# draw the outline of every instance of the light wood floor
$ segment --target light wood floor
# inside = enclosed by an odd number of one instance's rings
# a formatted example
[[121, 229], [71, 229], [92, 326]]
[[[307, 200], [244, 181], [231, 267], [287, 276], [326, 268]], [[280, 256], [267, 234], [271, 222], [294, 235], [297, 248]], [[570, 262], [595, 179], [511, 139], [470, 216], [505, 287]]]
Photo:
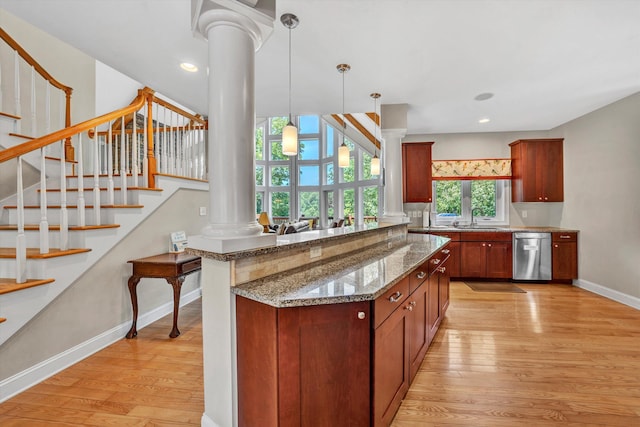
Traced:
[[[492, 293], [474, 292], [461, 282], [453, 282], [451, 290], [451, 306], [419, 372], [393, 423], [393, 427], [436, 426], [560, 426], [640, 426], [640, 312], [569, 285], [518, 285], [528, 293]], [[0, 426], [176, 426], [199, 425], [203, 409], [201, 303], [197, 301], [181, 309], [179, 325], [182, 335], [173, 341], [167, 337], [172, 324], [169, 316], [141, 330], [135, 340], [123, 340], [0, 405]]]

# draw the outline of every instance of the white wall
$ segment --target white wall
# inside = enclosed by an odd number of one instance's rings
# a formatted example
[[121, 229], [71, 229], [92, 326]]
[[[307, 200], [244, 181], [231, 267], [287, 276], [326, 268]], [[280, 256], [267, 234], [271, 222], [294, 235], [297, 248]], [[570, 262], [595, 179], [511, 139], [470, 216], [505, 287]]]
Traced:
[[579, 277], [588, 288], [592, 283], [640, 299], [640, 92], [549, 131], [549, 137], [564, 137], [564, 186], [565, 200], [561, 223], [562, 227], [579, 229]]

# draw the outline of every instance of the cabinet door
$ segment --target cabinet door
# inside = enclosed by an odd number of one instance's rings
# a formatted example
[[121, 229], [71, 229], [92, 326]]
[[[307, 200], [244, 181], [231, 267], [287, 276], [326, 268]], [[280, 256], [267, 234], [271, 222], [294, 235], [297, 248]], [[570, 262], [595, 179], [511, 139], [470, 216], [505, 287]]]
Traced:
[[278, 309], [279, 344], [279, 376], [280, 426], [340, 426], [369, 425], [370, 421], [370, 315], [370, 302]]
[[539, 160], [539, 164], [543, 165], [543, 171], [541, 188], [540, 192], [544, 202], [563, 202], [563, 145], [561, 140], [546, 140], [539, 146], [537, 155]]
[[450, 265], [450, 258], [444, 264], [438, 271], [439, 277], [439, 289], [440, 311], [440, 315], [442, 321], [449, 304], [450, 273], [449, 269]]
[[429, 277], [428, 282], [428, 299], [429, 303], [428, 316], [429, 342], [432, 340], [436, 332], [440, 322], [440, 311], [439, 288], [439, 274], [436, 272]]
[[460, 242], [450, 242], [446, 249], [450, 251], [449, 257], [446, 268], [450, 277], [461, 277], [460, 268]]
[[554, 242], [552, 245], [552, 278], [556, 280], [566, 280], [577, 279], [578, 275], [577, 256], [577, 242]]
[[482, 242], [460, 242], [460, 277], [484, 277], [486, 272], [486, 264], [485, 260], [486, 256], [486, 243]]
[[403, 191], [403, 202], [407, 203], [412, 202], [419, 202], [430, 203], [432, 200], [432, 191], [431, 186], [432, 176], [431, 153], [431, 146], [434, 142], [423, 142], [419, 143], [402, 143]]
[[[406, 315], [408, 311], [400, 307], [393, 312], [374, 332], [373, 371], [373, 423], [375, 427], [389, 426], [409, 387], [409, 334], [408, 319]], [[356, 393], [369, 396], [369, 392], [352, 391]], [[342, 408], [345, 404], [336, 399]], [[353, 425], [369, 425], [365, 423]]]
[[428, 281], [423, 281], [422, 285], [410, 296], [405, 305], [408, 312], [410, 339], [409, 338], [410, 376], [410, 381], [414, 378], [423, 360], [429, 345], [429, 331], [427, 327], [428, 321]]
[[486, 278], [512, 278], [512, 242], [486, 242]]

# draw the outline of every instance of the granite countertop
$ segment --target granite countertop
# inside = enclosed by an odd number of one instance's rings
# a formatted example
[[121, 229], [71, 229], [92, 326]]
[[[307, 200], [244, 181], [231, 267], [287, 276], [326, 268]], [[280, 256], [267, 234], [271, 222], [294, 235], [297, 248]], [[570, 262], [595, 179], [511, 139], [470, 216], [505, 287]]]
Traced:
[[545, 226], [500, 226], [492, 227], [479, 225], [471, 228], [467, 226], [465, 227], [442, 226], [426, 227], [413, 227], [409, 226], [408, 231], [412, 233], [451, 232], [509, 232], [507, 233], [516, 232], [579, 232], [579, 230]]
[[279, 235], [277, 237], [276, 245], [240, 251], [236, 252], [222, 253], [213, 252], [202, 249], [188, 247], [186, 251], [190, 254], [221, 261], [227, 261], [257, 256], [260, 255], [276, 253], [280, 251], [303, 247], [308, 247], [322, 243], [329, 240], [334, 241], [338, 241], [341, 239], [351, 238], [375, 229], [406, 227], [407, 224], [388, 224], [369, 223], [359, 226], [349, 226], [318, 230], [311, 230], [298, 233]]
[[374, 300], [407, 275], [445, 245], [450, 239], [433, 235], [411, 234], [401, 238], [379, 244], [336, 260], [298, 268], [239, 285], [231, 288], [232, 293], [275, 307], [292, 307]]

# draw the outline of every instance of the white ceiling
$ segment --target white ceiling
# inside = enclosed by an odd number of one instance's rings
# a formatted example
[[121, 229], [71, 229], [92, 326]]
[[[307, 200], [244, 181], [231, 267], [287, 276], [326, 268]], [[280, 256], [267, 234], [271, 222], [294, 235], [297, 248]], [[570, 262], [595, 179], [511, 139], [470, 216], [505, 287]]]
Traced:
[[[636, 0], [277, 0], [277, 17], [286, 12], [297, 14], [301, 24], [292, 31], [293, 71], [293, 113], [333, 113], [342, 111], [342, 79], [335, 66], [346, 61], [353, 67], [346, 77], [346, 112], [372, 111], [371, 91], [382, 93], [381, 104], [408, 103], [408, 134], [550, 129], [640, 90], [640, 1]], [[207, 114], [206, 42], [193, 37], [190, 26], [190, 0], [0, 0], [1, 7], [199, 113]], [[256, 102], [258, 116], [283, 115], [288, 112], [287, 47], [288, 30], [277, 19], [271, 36], [256, 54]], [[201, 71], [190, 75], [177, 66], [183, 60], [197, 64]], [[473, 97], [487, 91], [496, 95], [488, 101], [475, 101]], [[481, 117], [490, 117], [490, 123], [477, 124]]]

